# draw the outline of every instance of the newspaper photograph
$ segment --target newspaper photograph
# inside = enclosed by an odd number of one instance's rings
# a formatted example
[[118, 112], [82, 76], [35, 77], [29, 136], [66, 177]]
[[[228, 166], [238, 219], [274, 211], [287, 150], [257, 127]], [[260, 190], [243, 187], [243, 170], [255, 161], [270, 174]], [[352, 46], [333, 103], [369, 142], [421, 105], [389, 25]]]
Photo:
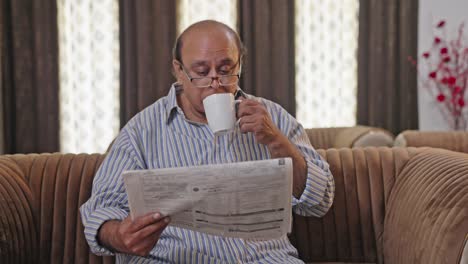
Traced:
[[233, 237], [258, 240], [279, 238], [291, 231], [292, 211], [291, 205], [292, 193], [292, 177], [293, 171], [291, 157], [275, 159], [200, 166], [131, 171], [126, 171], [122, 174], [129, 202], [131, 217], [134, 218], [152, 212], [159, 212], [164, 215], [172, 217], [170, 225], [220, 236]]

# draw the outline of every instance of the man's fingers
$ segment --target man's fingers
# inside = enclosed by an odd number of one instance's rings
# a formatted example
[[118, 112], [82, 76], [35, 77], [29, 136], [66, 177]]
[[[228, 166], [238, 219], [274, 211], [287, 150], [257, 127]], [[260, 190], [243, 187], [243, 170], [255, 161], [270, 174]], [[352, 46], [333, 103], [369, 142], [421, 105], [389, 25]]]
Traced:
[[240, 119], [239, 124], [241, 127], [246, 124], [250, 123], [254, 123], [256, 119], [255, 116], [250, 115], [246, 115], [248, 116], [245, 116], [241, 118]]
[[154, 213], [145, 215], [136, 219], [133, 222], [127, 218], [124, 221], [124, 225], [127, 226], [122, 228], [119, 233], [121, 244], [120, 248], [122, 252], [129, 252], [135, 255], [135, 247], [139, 247], [145, 239], [156, 235], [159, 236], [163, 229], [168, 225], [169, 221], [169, 217], [162, 217], [161, 214]]
[[261, 104], [258, 101], [250, 99], [245, 99], [241, 101], [241, 104], [248, 106], [253, 106]]
[[159, 239], [161, 233], [157, 233], [152, 236], [150, 236], [142, 240], [138, 245], [133, 248], [133, 253], [139, 256], [146, 257], [151, 251], [152, 250]]
[[143, 216], [137, 218], [131, 223], [130, 227], [130, 231], [135, 232], [147, 226], [157, 222], [161, 220], [164, 217], [158, 212], [154, 213], [150, 213]]
[[170, 218], [168, 217], [164, 217], [157, 222], [153, 224], [147, 226], [141, 229], [135, 233], [135, 236], [141, 239], [144, 239], [155, 234], [155, 233], [162, 232], [163, 229], [169, 224], [170, 220]]
[[255, 124], [253, 123], [244, 123], [244, 124], [240, 126], [240, 130], [242, 133], [253, 132], [254, 132]]
[[147, 256], [151, 250], [155, 245], [159, 239], [162, 232], [166, 228], [170, 221], [169, 216], [161, 219], [157, 222], [153, 224], [147, 226], [141, 229], [137, 232], [132, 235], [131, 241], [128, 245], [129, 247], [129, 251], [133, 254], [141, 256]]
[[239, 105], [238, 109], [237, 114], [238, 117], [242, 117], [256, 113], [259, 109], [258, 107], [263, 107], [257, 101], [251, 100], [243, 100]]
[[251, 115], [255, 113], [255, 109], [252, 107], [245, 106], [243, 107], [239, 107], [238, 111], [237, 112], [237, 117], [240, 118], [245, 117]]

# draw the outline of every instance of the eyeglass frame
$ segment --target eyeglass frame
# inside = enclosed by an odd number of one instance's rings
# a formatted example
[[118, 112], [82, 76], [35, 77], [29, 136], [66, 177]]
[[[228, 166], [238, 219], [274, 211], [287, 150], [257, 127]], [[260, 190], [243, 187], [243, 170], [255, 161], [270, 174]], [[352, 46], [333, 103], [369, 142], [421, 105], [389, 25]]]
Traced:
[[[241, 75], [242, 65], [240, 64], [239, 70], [237, 74], [219, 75], [218, 75], [214, 77], [191, 77], [186, 70], [186, 68], [183, 64], [183, 63], [177, 60], [177, 61], [181, 67], [182, 70], [190, 82], [193, 84], [193, 80], [207, 79], [210, 78], [211, 80], [210, 84], [206, 86], [195, 86], [193, 87], [200, 88], [206, 88], [211, 87], [212, 84], [215, 79], [218, 81], [219, 85], [225, 87], [233, 85], [238, 83], [240, 79]], [[225, 77], [229, 77], [231, 76], [237, 76], [237, 80], [235, 83], [231, 84], [223, 84], [220, 82], [220, 78]], [[239, 62], [234, 65], [234, 68], [240, 61], [239, 59]]]

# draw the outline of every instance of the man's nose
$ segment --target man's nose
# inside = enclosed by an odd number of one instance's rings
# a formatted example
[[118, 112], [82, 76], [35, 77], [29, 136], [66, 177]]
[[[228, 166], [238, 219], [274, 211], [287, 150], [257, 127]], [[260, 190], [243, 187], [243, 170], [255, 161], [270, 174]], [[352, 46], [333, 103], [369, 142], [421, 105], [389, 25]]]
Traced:
[[212, 79], [210, 87], [216, 89], [220, 87], [219, 78], [220, 77], [211, 77]]

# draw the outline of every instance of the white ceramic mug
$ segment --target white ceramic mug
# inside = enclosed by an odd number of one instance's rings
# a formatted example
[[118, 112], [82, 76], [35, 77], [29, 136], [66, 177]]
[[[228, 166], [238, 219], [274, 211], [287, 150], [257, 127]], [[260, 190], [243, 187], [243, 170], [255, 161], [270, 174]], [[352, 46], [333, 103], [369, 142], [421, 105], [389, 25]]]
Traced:
[[215, 134], [223, 134], [233, 130], [236, 124], [236, 105], [242, 100], [235, 100], [233, 94], [229, 93], [220, 93], [218, 94], [214, 94], [207, 97], [203, 100], [203, 104], [209, 127], [213, 132]]

